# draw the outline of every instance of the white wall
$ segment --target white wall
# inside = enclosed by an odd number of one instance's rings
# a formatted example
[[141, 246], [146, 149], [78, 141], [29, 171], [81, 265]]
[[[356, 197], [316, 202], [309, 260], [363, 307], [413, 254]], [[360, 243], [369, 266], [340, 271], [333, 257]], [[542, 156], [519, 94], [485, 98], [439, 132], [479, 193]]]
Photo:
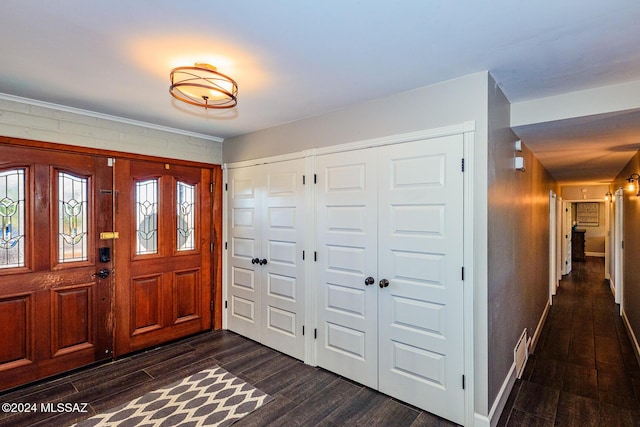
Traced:
[[162, 157], [194, 161], [213, 164], [222, 164], [222, 143], [219, 139], [128, 120], [69, 108], [0, 94], [0, 136], [33, 140]]
[[579, 91], [560, 95], [534, 99], [513, 104], [511, 110], [511, 126], [515, 127], [574, 118], [636, 109], [640, 108], [640, 81], [629, 82]]
[[322, 115], [308, 118], [252, 133], [225, 139], [223, 146], [223, 158], [226, 163], [259, 158], [300, 151], [308, 149], [346, 143], [458, 124], [475, 119], [477, 132], [486, 136], [486, 88], [481, 86], [480, 82], [486, 82], [487, 73], [483, 72], [464, 77], [370, 101], [348, 108]]
[[608, 184], [604, 184], [602, 185], [565, 185], [561, 187], [561, 197], [566, 201], [570, 201], [585, 200], [589, 201], [598, 200], [604, 200], [605, 195], [610, 189]]

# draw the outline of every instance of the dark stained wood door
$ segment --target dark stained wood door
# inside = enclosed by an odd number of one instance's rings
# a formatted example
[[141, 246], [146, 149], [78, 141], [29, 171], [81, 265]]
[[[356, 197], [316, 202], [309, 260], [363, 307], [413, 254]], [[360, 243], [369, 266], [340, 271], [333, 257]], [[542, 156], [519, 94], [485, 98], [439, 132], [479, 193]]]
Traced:
[[112, 291], [111, 275], [101, 278], [97, 273], [101, 270], [110, 274], [113, 262], [99, 257], [101, 247], [104, 254], [112, 251], [112, 240], [100, 240], [100, 234], [112, 230], [112, 170], [106, 157], [58, 152], [0, 144], [0, 390], [5, 389], [95, 362], [112, 356], [112, 325], [111, 321]]
[[117, 356], [212, 328], [212, 178], [212, 169], [118, 158], [115, 165], [115, 226], [120, 236], [115, 242], [115, 295], [115, 348]]

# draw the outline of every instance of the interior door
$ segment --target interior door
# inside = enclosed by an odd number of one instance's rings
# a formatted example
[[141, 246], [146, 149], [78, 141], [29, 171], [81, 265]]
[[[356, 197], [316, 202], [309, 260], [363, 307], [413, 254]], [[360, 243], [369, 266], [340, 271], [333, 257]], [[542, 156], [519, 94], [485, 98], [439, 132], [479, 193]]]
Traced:
[[100, 240], [100, 233], [111, 231], [112, 190], [112, 171], [107, 158], [2, 145], [0, 160], [0, 325], [0, 388], [4, 389], [112, 357], [111, 290], [111, 261], [108, 257], [112, 249], [111, 240]]
[[556, 295], [557, 289], [557, 273], [556, 269], [557, 263], [557, 248], [556, 244], [557, 240], [557, 218], [556, 195], [551, 189], [549, 196], [549, 279], [550, 293], [549, 300], [552, 305], [553, 301], [553, 296]]
[[460, 165], [463, 154], [463, 135], [455, 135], [379, 148], [379, 189], [378, 262], [379, 266], [378, 291], [379, 390], [383, 392], [460, 424], [464, 423], [464, 394], [462, 379], [464, 373], [463, 296], [463, 174]]
[[261, 167], [244, 167], [246, 168], [229, 169], [227, 176], [228, 224], [228, 286], [227, 301], [228, 305], [227, 328], [256, 341], [260, 341], [262, 318], [262, 279], [260, 259], [262, 254], [261, 235], [262, 196], [260, 191]]
[[262, 165], [229, 169], [228, 174], [228, 198], [229, 214], [228, 218], [229, 248], [228, 276], [230, 280], [227, 297], [230, 304], [227, 320], [229, 329], [297, 358], [304, 359], [304, 343], [303, 330], [305, 293], [304, 278], [304, 237], [307, 220], [304, 211], [304, 192], [303, 187], [304, 159], [299, 159]]
[[262, 206], [262, 233], [261, 266], [263, 278], [262, 297], [262, 305], [264, 312], [264, 318], [261, 324], [261, 342], [269, 346], [299, 359], [304, 359], [304, 339], [303, 335], [304, 319], [305, 288], [304, 283], [305, 231], [307, 222], [304, 207], [304, 193], [303, 186], [304, 160], [300, 159], [264, 165], [264, 182], [265, 188]]
[[316, 190], [317, 236], [317, 299], [318, 303], [317, 322], [317, 361], [318, 365], [375, 389], [378, 387], [377, 290], [377, 193], [376, 150], [368, 149], [318, 156], [316, 160], [318, 181]]
[[562, 218], [563, 224], [562, 229], [563, 235], [562, 250], [563, 268], [562, 273], [565, 275], [570, 273], [572, 269], [572, 246], [571, 242], [572, 238], [572, 204], [569, 202], [563, 202], [563, 214]]
[[615, 302], [620, 305], [620, 313], [622, 313], [623, 305], [623, 294], [622, 292], [624, 284], [623, 270], [624, 252], [623, 238], [624, 236], [624, 195], [622, 189], [615, 192], [614, 213], [614, 249], [613, 253], [614, 259], [614, 268]]
[[210, 169], [145, 161], [117, 159], [115, 187], [116, 194], [115, 221], [119, 237], [116, 241], [116, 301], [115, 310], [116, 324], [115, 343], [117, 356], [123, 354], [210, 329], [213, 309], [211, 260], [212, 246], [212, 173]]

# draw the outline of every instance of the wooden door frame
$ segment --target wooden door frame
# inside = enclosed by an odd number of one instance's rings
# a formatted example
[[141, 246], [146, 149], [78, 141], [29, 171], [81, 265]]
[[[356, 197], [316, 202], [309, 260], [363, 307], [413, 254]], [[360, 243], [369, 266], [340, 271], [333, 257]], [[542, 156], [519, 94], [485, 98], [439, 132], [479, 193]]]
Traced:
[[80, 154], [86, 154], [108, 158], [118, 159], [141, 160], [162, 163], [167, 163], [211, 169], [213, 178], [213, 184], [212, 233], [211, 240], [214, 244], [212, 264], [212, 292], [214, 304], [214, 311], [212, 317], [212, 329], [222, 329], [222, 323], [222, 234], [222, 211], [223, 207], [222, 194], [222, 169], [220, 165], [154, 156], [77, 146], [67, 144], [47, 142], [34, 140], [0, 136], [0, 146], [6, 145], [49, 150], [58, 152]]

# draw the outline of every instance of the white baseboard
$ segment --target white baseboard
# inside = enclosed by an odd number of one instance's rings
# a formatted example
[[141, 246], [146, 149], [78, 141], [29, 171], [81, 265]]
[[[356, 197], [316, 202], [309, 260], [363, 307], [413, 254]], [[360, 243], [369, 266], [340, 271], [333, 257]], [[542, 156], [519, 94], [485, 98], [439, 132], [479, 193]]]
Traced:
[[[491, 408], [488, 417], [480, 415], [476, 413], [474, 419], [474, 426], [478, 426], [495, 427], [498, 422], [517, 377], [516, 372], [516, 363], [514, 361]], [[533, 337], [530, 338], [528, 344], [529, 354], [533, 353], [536, 346], [550, 309], [550, 301], [547, 301], [547, 303], [540, 318]]]
[[605, 257], [605, 253], [603, 252], [585, 252], [585, 256], [596, 257], [600, 257], [604, 258]]
[[510, 393], [517, 378], [516, 371], [516, 363], [514, 361], [506, 377], [490, 411], [487, 419], [490, 427], [496, 427]]
[[633, 329], [630, 324], [625, 311], [623, 307], [621, 315], [625, 326], [632, 342], [633, 347], [636, 358], [640, 364], [640, 345], [638, 341], [637, 337]]
[[548, 315], [550, 308], [552, 302], [548, 301], [542, 314], [540, 318], [530, 344], [529, 349], [529, 354], [533, 353], [536, 347], [545, 322]]
[[488, 417], [474, 412], [473, 427], [491, 427], [491, 425]]
[[616, 291], [616, 287], [613, 279], [611, 278], [609, 278], [610, 289], [615, 299]]

